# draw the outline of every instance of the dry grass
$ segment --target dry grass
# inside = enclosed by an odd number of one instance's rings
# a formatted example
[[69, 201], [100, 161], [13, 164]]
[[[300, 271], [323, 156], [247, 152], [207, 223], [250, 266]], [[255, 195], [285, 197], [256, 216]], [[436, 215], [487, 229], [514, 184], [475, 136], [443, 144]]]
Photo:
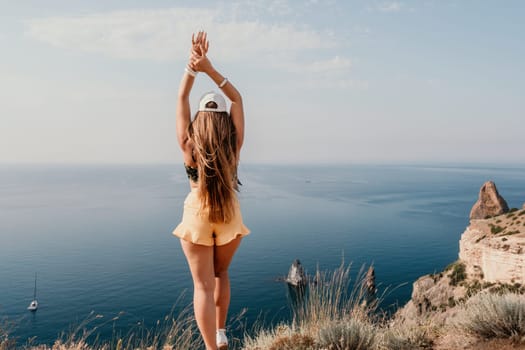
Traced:
[[496, 338], [505, 339], [510, 339], [517, 343], [525, 343], [525, 298], [523, 295], [511, 293], [505, 294], [495, 294], [482, 292], [469, 299], [463, 306], [460, 314], [458, 315], [457, 326], [465, 331], [482, 339], [492, 339]]
[[293, 308], [294, 316], [294, 326], [298, 328], [312, 329], [317, 330], [322, 327], [327, 323], [354, 318], [359, 318], [364, 320], [368, 320], [377, 308], [377, 302], [373, 303], [366, 303], [366, 293], [364, 281], [366, 275], [364, 267], [360, 270], [353, 285], [350, 276], [351, 265], [346, 266], [343, 262], [338, 268], [333, 271], [322, 272], [318, 270], [312, 282], [307, 285], [303, 302]]
[[350, 319], [345, 321], [333, 322], [328, 324], [319, 331], [318, 338], [319, 345], [322, 349], [347, 350], [345, 349], [360, 350], [376, 349], [378, 342], [377, 329], [373, 324], [364, 320], [356, 319]]
[[426, 324], [419, 325], [395, 324], [391, 324], [383, 329], [381, 333], [381, 339], [379, 343], [379, 348], [386, 350], [405, 350], [428, 349], [433, 349], [433, 340], [437, 331], [431, 321]]
[[361, 350], [376, 349], [380, 338], [378, 324], [374, 323], [376, 309], [379, 301], [368, 301], [364, 282], [366, 274], [363, 267], [357, 275], [356, 280], [353, 284], [350, 277], [350, 267], [342, 263], [339, 268], [328, 272], [317, 271], [313, 279], [307, 286], [301, 295], [301, 301], [293, 305], [293, 319], [290, 325], [281, 324], [271, 329], [259, 329], [254, 331], [252, 335], [246, 335], [243, 350], [265, 350], [282, 349], [299, 350], [322, 349], [357, 349]]
[[17, 344], [14, 339], [9, 338], [9, 332], [2, 322], [0, 325], [0, 350], [28, 349], [33, 350], [107, 350], [111, 349], [120, 350], [149, 349], [147, 350], [162, 349], [178, 350], [199, 349], [204, 347], [194, 319], [192, 305], [188, 305], [180, 311], [177, 317], [172, 317], [173, 311], [161, 321], [159, 320], [153, 328], [147, 328], [142, 325], [136, 327], [123, 336], [115, 334], [109, 342], [100, 341], [97, 334], [100, 328], [117, 320], [120, 315], [103, 322], [103, 317], [93, 312], [79, 324], [71, 328], [67, 333], [63, 333], [61, 337], [55, 341], [53, 345], [33, 345], [31, 339], [23, 346]]
[[6, 320], [8, 319], [4, 317], [0, 319], [0, 350], [6, 350], [13, 349], [16, 345], [16, 339], [11, 338], [10, 335], [14, 327], [14, 324], [8, 320]]
[[[354, 283], [350, 278], [350, 266], [342, 265], [331, 272], [317, 272], [313, 280], [307, 286], [300, 302], [294, 304], [292, 321], [267, 328], [259, 324], [241, 340], [232, 338], [232, 349], [255, 350], [327, 350], [331, 349], [376, 350], [391, 350], [432, 349], [436, 344], [432, 341], [463, 334], [467, 335], [473, 339], [496, 340], [517, 344], [525, 344], [525, 299], [523, 295], [509, 293], [500, 295], [481, 292], [457, 307], [456, 321], [451, 329], [440, 328], [434, 325], [431, 319], [426, 323], [411, 326], [378, 316], [377, 307], [382, 297], [371, 303], [364, 287], [365, 270], [361, 269]], [[167, 316], [152, 329], [136, 328], [124, 336], [116, 335], [108, 342], [99, 342], [95, 335], [101, 325], [99, 316], [93, 314], [50, 346], [28, 344], [19, 347], [9, 336], [11, 326], [6, 322], [0, 320], [0, 350], [24, 349], [39, 350], [94, 350], [171, 349], [175, 350], [204, 349], [203, 344], [194, 319], [192, 307], [188, 305], [175, 317]], [[115, 318], [105, 322], [114, 322]], [[93, 326], [94, 322], [100, 325]]]

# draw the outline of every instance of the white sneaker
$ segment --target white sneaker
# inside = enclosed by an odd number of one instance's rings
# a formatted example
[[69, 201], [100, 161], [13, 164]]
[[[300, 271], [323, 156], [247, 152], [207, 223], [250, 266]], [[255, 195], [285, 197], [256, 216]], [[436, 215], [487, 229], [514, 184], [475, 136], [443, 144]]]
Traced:
[[227, 331], [224, 329], [218, 329], [216, 335], [216, 342], [218, 350], [227, 350], [228, 348], [228, 340], [225, 333]]

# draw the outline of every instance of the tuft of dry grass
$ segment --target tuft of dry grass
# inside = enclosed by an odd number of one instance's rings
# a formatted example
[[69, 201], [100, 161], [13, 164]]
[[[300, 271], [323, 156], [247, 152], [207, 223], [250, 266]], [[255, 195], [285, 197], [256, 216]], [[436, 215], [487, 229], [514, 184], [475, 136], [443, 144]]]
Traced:
[[288, 325], [283, 323], [281, 323], [271, 329], [266, 329], [257, 325], [253, 333], [255, 335], [246, 334], [244, 338], [243, 350], [266, 350], [273, 346], [275, 342], [279, 339], [284, 338], [291, 338], [295, 334], [299, 334]]
[[[181, 310], [176, 317], [173, 317], [175, 307], [181, 300], [182, 294], [170, 314], [163, 319], [158, 321], [154, 327], [148, 329], [142, 324], [131, 330], [124, 336], [116, 335], [109, 341], [100, 341], [97, 334], [98, 330], [103, 326], [118, 320], [119, 315], [103, 322], [103, 316], [92, 312], [77, 326], [72, 327], [51, 345], [33, 345], [31, 338], [23, 348], [33, 350], [107, 350], [111, 349], [120, 350], [144, 349], [151, 350], [163, 349], [178, 350], [199, 349], [204, 347], [203, 342], [194, 319], [192, 304], [188, 305]], [[9, 337], [9, 331], [0, 321], [0, 350], [14, 350], [19, 348], [13, 339]]]
[[305, 329], [311, 329], [317, 331], [327, 323], [331, 324], [335, 321], [346, 320], [356, 318], [368, 321], [377, 308], [378, 300], [373, 301], [367, 300], [367, 294], [365, 286], [366, 269], [363, 266], [357, 274], [356, 280], [353, 284], [350, 275], [351, 265], [345, 265], [343, 261], [340, 266], [333, 271], [328, 271], [322, 272], [317, 269], [314, 279], [306, 287], [304, 300], [293, 308], [293, 321], [294, 327]]
[[268, 350], [315, 350], [316, 348], [315, 340], [311, 336], [303, 334], [296, 333], [289, 336], [279, 337], [275, 338], [270, 346], [269, 346]]
[[426, 323], [428, 324], [416, 325], [409, 325], [402, 323], [391, 324], [383, 329], [381, 335], [381, 339], [379, 343], [379, 349], [386, 350], [408, 350], [431, 349], [433, 348], [433, 341], [435, 330], [435, 328], [431, 322]]
[[375, 300], [369, 300], [365, 286], [366, 271], [363, 267], [357, 274], [356, 281], [352, 283], [350, 275], [350, 266], [343, 263], [333, 271], [322, 272], [318, 269], [314, 277], [303, 291], [299, 291], [300, 301], [293, 304], [293, 319], [290, 325], [281, 324], [269, 330], [260, 328], [255, 330], [252, 335], [246, 335], [243, 346], [243, 350], [256, 350], [283, 349], [298, 350], [321, 349], [355, 349], [366, 350], [375, 348], [378, 339], [376, 335], [378, 331], [373, 323], [374, 315], [379, 302]]
[[456, 324], [459, 328], [471, 334], [483, 339], [491, 339], [495, 338], [510, 339], [519, 343], [525, 343], [525, 296], [513, 293], [501, 294], [496, 294], [481, 292], [469, 299], [463, 306], [459, 314]]
[[6, 318], [7, 317], [3, 317], [1, 318], [0, 319], [0, 350], [6, 350], [15, 349], [16, 347], [16, 339], [10, 337], [10, 335], [14, 326], [15, 325]]
[[318, 337], [320, 347], [324, 349], [344, 350], [348, 349], [357, 350], [366, 350], [375, 349], [378, 343], [377, 330], [372, 323], [359, 319], [350, 319], [346, 321], [335, 322], [328, 324], [319, 331]]

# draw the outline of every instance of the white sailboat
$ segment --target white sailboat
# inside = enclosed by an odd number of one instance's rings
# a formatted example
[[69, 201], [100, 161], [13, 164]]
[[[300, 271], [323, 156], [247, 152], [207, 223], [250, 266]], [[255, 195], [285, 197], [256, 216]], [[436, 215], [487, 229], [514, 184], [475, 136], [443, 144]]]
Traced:
[[36, 298], [36, 281], [37, 277], [35, 272], [35, 279], [34, 292], [34, 296], [33, 300], [27, 308], [30, 311], [35, 312], [38, 308], [38, 302]]

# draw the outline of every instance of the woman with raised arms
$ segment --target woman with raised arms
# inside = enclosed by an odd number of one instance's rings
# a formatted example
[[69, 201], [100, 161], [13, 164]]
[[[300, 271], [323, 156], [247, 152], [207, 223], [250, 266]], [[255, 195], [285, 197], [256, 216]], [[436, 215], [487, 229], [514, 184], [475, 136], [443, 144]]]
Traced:
[[[228, 348], [228, 342], [225, 331], [230, 298], [229, 266], [242, 238], [250, 232], [243, 223], [237, 193], [240, 183], [237, 177], [237, 169], [244, 137], [244, 113], [241, 95], [231, 82], [215, 69], [207, 55], [209, 44], [206, 32], [200, 32], [192, 37], [192, 45], [190, 58], [180, 85], [176, 113], [176, 124], [178, 141], [183, 154], [184, 163], [191, 190], [185, 200], [182, 221], [172, 233], [180, 238], [181, 244], [190, 269], [194, 285], [194, 311], [196, 320], [207, 350], [218, 349], [223, 350]], [[191, 119], [189, 96], [195, 79], [199, 71], [211, 79], [231, 102], [229, 112], [224, 97], [217, 92], [208, 92], [201, 97], [196, 115]]]

